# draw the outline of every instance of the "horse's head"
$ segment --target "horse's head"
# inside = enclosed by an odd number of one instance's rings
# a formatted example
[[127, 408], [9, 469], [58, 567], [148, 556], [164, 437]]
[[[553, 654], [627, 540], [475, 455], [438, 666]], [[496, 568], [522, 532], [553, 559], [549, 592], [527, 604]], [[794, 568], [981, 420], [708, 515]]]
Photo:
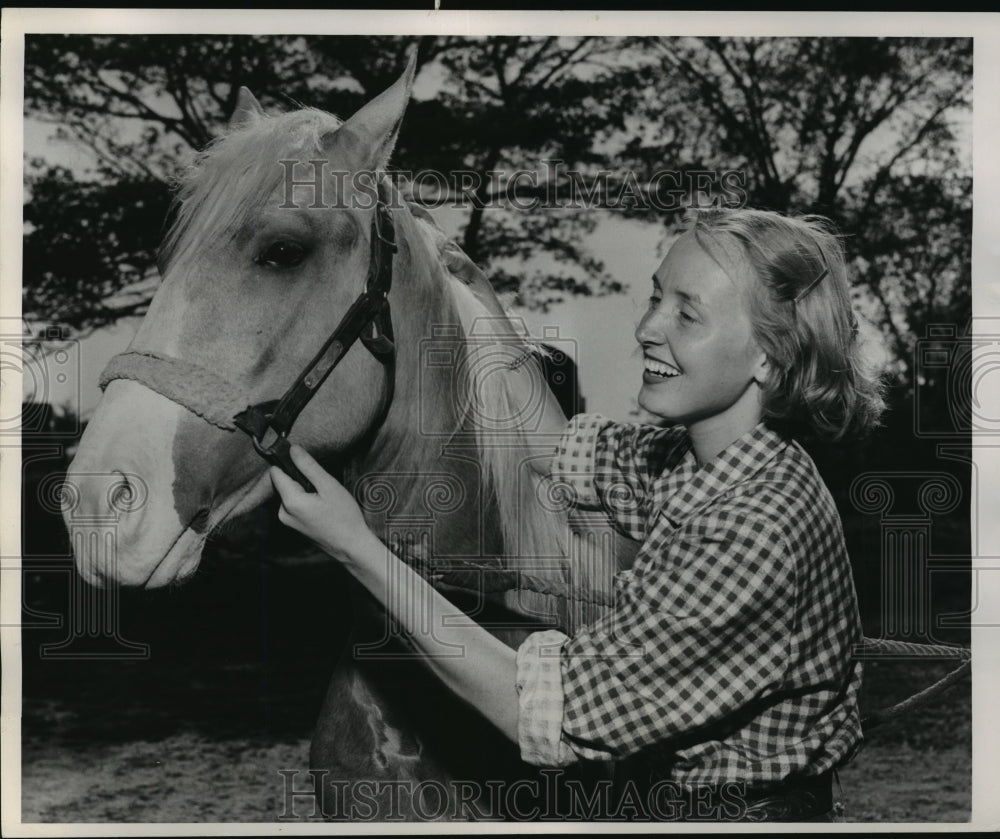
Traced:
[[[202, 155], [181, 184], [176, 212], [161, 261], [162, 282], [129, 350], [137, 357], [176, 359], [174, 367], [111, 380], [86, 430], [67, 478], [72, 502], [64, 514], [71, 529], [82, 521], [112, 521], [117, 539], [114, 557], [98, 561], [77, 547], [78, 569], [91, 582], [116, 581], [131, 585], [160, 586], [188, 577], [197, 567], [206, 536], [219, 522], [256, 506], [272, 492], [265, 462], [254, 452], [248, 436], [225, 425], [227, 406], [255, 404], [280, 397], [296, 379], [364, 288], [371, 258], [372, 186], [343, 173], [376, 172], [387, 164], [409, 95], [415, 66], [414, 59], [398, 82], [343, 123], [322, 111], [306, 109], [268, 118], [249, 94], [243, 95], [229, 132]], [[293, 439], [320, 455], [349, 448], [377, 423], [388, 383], [388, 369], [360, 343], [355, 343], [296, 421]], [[397, 281], [389, 298], [395, 312], [405, 311], [413, 292]], [[405, 237], [401, 237], [396, 272], [410, 258]], [[170, 388], [157, 387], [156, 376], [170, 381]]]

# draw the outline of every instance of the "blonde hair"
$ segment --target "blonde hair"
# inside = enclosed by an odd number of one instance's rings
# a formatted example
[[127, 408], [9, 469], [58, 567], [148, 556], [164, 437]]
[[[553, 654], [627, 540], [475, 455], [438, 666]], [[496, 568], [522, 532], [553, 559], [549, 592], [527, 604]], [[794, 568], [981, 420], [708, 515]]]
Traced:
[[835, 227], [827, 218], [814, 215], [791, 217], [774, 212], [748, 209], [697, 211], [693, 223], [694, 234], [705, 248], [705, 237], [715, 238], [723, 233], [737, 242], [753, 273], [753, 286], [748, 296], [754, 339], [768, 358], [770, 371], [763, 387], [763, 413], [768, 424], [808, 437], [837, 441], [849, 433], [860, 435], [877, 426], [885, 406], [883, 376], [866, 362], [861, 351], [857, 318], [853, 312], [843, 245]]

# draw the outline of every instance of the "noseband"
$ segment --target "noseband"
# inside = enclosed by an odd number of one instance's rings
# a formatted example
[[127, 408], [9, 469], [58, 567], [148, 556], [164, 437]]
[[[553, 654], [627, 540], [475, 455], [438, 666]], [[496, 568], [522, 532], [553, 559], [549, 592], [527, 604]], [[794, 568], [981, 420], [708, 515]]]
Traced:
[[388, 295], [391, 287], [393, 256], [397, 250], [392, 216], [383, 195], [383, 183], [379, 181], [377, 199], [371, 227], [371, 253], [364, 291], [349, 308], [322, 347], [280, 398], [249, 405], [235, 388], [212, 371], [179, 359], [147, 351], [130, 351], [114, 356], [101, 375], [99, 383], [103, 391], [112, 380], [126, 379], [135, 381], [190, 410], [210, 423], [226, 430], [242, 430], [250, 436], [254, 449], [267, 461], [281, 468], [311, 493], [314, 487], [291, 460], [288, 436], [297, 418], [335, 367], [358, 339], [386, 369], [386, 386], [378, 422], [383, 420], [391, 404], [394, 391], [396, 354]]

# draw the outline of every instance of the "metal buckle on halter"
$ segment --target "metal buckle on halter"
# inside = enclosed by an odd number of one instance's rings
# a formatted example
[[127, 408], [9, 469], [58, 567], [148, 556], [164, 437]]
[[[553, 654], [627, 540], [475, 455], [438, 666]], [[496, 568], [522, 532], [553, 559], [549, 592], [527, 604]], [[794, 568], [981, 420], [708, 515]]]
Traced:
[[[366, 348], [375, 356], [384, 362], [394, 356], [395, 344], [388, 302], [388, 295], [391, 284], [391, 255], [386, 265], [382, 260], [386, 253], [395, 255], [398, 250], [395, 238], [391, 214], [386, 203], [380, 199], [376, 206], [374, 223], [372, 227], [372, 261], [365, 293], [381, 300], [381, 304], [367, 325], [370, 334], [361, 334], [359, 338]], [[375, 238], [380, 242], [383, 247], [376, 247]]]
[[[315, 488], [291, 459], [290, 446], [287, 434], [272, 427], [271, 422], [279, 400], [274, 400], [249, 406], [234, 417], [234, 423], [250, 436], [254, 450], [267, 462], [277, 466], [299, 483], [306, 492], [315, 492]], [[265, 442], [270, 435], [271, 439]]]
[[384, 363], [392, 359], [395, 353], [395, 342], [387, 300], [368, 323], [369, 334], [360, 334], [359, 339], [372, 355]]
[[[380, 199], [376, 206], [377, 221], [375, 227], [375, 234], [382, 243], [388, 246], [394, 255], [397, 251], [397, 247], [395, 241], [392, 222], [392, 218], [387, 204]], [[387, 235], [383, 230], [390, 231]]]

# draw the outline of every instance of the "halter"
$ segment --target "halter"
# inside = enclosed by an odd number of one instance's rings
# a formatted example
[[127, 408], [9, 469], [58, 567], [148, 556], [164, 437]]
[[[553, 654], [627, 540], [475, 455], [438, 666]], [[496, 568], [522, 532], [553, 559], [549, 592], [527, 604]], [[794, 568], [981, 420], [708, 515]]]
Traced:
[[[315, 489], [291, 460], [288, 436], [297, 418], [338, 363], [358, 339], [386, 369], [387, 382], [377, 423], [383, 421], [393, 400], [396, 354], [388, 296], [392, 281], [392, 262], [396, 249], [393, 219], [383, 195], [383, 183], [379, 182], [371, 232], [371, 252], [364, 292], [352, 304], [321, 348], [281, 398], [249, 405], [229, 383], [207, 369], [182, 360], [147, 351], [130, 351], [114, 356], [101, 375], [99, 383], [102, 390], [114, 379], [128, 379], [138, 382], [200, 416], [208, 422], [226, 430], [242, 430], [250, 436], [254, 448], [266, 461], [280, 467], [310, 493]], [[212, 394], [212, 402], [204, 397], [207, 392]]]

